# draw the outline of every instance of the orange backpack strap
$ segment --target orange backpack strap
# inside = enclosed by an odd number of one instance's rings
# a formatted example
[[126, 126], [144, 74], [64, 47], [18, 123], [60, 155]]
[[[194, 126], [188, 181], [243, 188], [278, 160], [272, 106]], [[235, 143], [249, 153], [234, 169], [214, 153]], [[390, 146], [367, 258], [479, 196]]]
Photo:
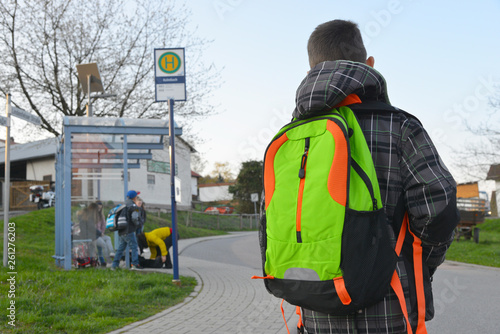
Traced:
[[400, 279], [395, 269], [391, 282], [391, 286], [397, 296], [401, 306], [401, 308], [405, 318], [407, 326], [407, 330], [408, 334], [413, 334], [410, 322], [409, 321], [407, 309], [406, 302]]
[[283, 302], [284, 304], [284, 299], [282, 299], [280, 306], [282, 315], [285, 323], [286, 329], [288, 334], [290, 334], [289, 328], [288, 327], [286, 318], [284, 313]]
[[[406, 235], [406, 231], [409, 231], [413, 238], [413, 254], [414, 272], [416, 289], [418, 318], [417, 328], [415, 334], [426, 334], [425, 317], [426, 310], [425, 307], [425, 297], [423, 279], [423, 274], [422, 251], [421, 241], [409, 228], [409, 221], [408, 214], [406, 211], [398, 237], [395, 250], [399, 258]], [[407, 324], [407, 330], [409, 334], [413, 334], [410, 322], [409, 323], [408, 312], [406, 302], [400, 279], [396, 271], [395, 270], [391, 282], [391, 286], [397, 296]]]
[[[301, 310], [299, 306], [296, 306], [296, 313], [299, 317], [299, 319], [297, 325], [297, 333], [304, 333], [304, 328], [301, 315]], [[288, 334], [290, 334], [286, 319], [284, 312], [283, 303], [284, 303], [284, 299], [282, 299], [280, 306], [283, 318], [285, 323], [286, 329]]]
[[417, 301], [418, 317], [418, 321], [417, 325], [416, 334], [427, 334], [425, 323], [426, 306], [423, 277], [422, 244], [421, 240], [410, 230], [410, 232], [414, 238], [413, 245], [413, 258], [415, 281]]
[[301, 308], [298, 306], [296, 306], [296, 313], [299, 317], [299, 319], [297, 325], [297, 333], [304, 333], [304, 326], [302, 320], [301, 312]]

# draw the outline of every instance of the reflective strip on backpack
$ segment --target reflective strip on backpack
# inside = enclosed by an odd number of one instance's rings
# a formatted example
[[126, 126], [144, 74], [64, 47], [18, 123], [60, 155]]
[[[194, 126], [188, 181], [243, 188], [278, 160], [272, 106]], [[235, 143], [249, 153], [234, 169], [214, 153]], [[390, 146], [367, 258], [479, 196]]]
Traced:
[[335, 153], [329, 175], [328, 180], [328, 189], [332, 198], [338, 203], [344, 206], [347, 206], [347, 190], [349, 158], [347, 142], [342, 131], [338, 125], [332, 121], [328, 120], [326, 126], [327, 130], [331, 133], [335, 141]]
[[265, 209], [267, 209], [274, 193], [275, 187], [274, 163], [274, 159], [278, 150], [288, 139], [286, 133], [284, 133], [276, 140], [271, 144], [267, 151], [266, 156], [264, 170], [265, 174], [263, 179], [266, 180], [264, 184], [265, 196]]

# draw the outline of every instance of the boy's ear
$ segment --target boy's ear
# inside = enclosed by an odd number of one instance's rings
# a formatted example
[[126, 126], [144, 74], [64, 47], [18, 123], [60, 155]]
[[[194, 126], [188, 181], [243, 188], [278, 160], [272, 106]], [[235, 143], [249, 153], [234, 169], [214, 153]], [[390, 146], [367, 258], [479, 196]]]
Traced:
[[373, 67], [374, 67], [374, 58], [375, 57], [371, 56], [370, 57], [369, 56], [365, 62], [368, 66]]

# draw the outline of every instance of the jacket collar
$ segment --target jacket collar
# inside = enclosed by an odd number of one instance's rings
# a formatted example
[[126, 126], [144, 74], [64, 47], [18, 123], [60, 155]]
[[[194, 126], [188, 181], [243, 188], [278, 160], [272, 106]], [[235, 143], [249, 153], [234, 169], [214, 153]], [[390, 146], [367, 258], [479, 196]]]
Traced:
[[315, 113], [329, 111], [342, 102], [345, 98], [351, 94], [355, 94], [359, 96], [361, 100], [365, 99], [370, 100], [381, 101], [389, 104], [385, 79], [380, 73], [371, 67], [365, 64], [356, 62], [342, 60], [340, 61], [329, 61], [323, 62], [312, 68], [297, 90], [296, 97], [296, 107], [293, 113], [293, 117], [301, 119], [313, 116]]

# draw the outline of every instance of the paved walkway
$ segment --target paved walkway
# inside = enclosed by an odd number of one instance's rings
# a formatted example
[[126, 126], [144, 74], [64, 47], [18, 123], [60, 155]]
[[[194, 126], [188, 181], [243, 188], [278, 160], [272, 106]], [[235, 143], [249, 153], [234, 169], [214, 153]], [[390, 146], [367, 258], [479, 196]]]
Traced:
[[[184, 249], [195, 243], [221, 238], [239, 238], [253, 235], [257, 238], [257, 232], [242, 232], [229, 235], [215, 237], [179, 240], [179, 260], [181, 276], [193, 276], [197, 279], [198, 284], [193, 293], [181, 303], [142, 321], [136, 322], [109, 334], [128, 333], [204, 333], [286, 333], [279, 305], [281, 301], [266, 292], [262, 280], [250, 280], [251, 275], [260, 275], [261, 271], [247, 267], [197, 259], [181, 255]], [[285, 313], [288, 319], [291, 332], [295, 331], [295, 325], [298, 319], [294, 312], [295, 308], [284, 303]]]
[[[250, 280], [251, 275], [261, 275], [261, 269], [252, 269], [261, 265], [255, 258], [255, 250], [258, 246], [256, 232], [243, 232], [225, 236], [194, 239], [180, 239], [179, 244], [180, 276], [194, 276], [199, 283], [192, 295], [179, 304], [142, 321], [137, 322], [112, 332], [112, 334], [123, 333], [186, 333], [190, 334], [223, 333], [286, 333], [279, 306], [280, 301], [267, 293], [261, 280]], [[436, 311], [436, 318], [426, 324], [430, 333], [496, 333], [498, 328], [497, 316], [500, 311], [500, 269], [452, 262], [445, 262], [437, 272], [433, 280], [434, 303]], [[291, 333], [295, 333], [295, 328], [298, 318], [294, 313], [294, 307], [285, 303], [285, 313]], [[204, 245], [199, 243], [214, 239]], [[226, 263], [215, 262], [215, 258]]]

